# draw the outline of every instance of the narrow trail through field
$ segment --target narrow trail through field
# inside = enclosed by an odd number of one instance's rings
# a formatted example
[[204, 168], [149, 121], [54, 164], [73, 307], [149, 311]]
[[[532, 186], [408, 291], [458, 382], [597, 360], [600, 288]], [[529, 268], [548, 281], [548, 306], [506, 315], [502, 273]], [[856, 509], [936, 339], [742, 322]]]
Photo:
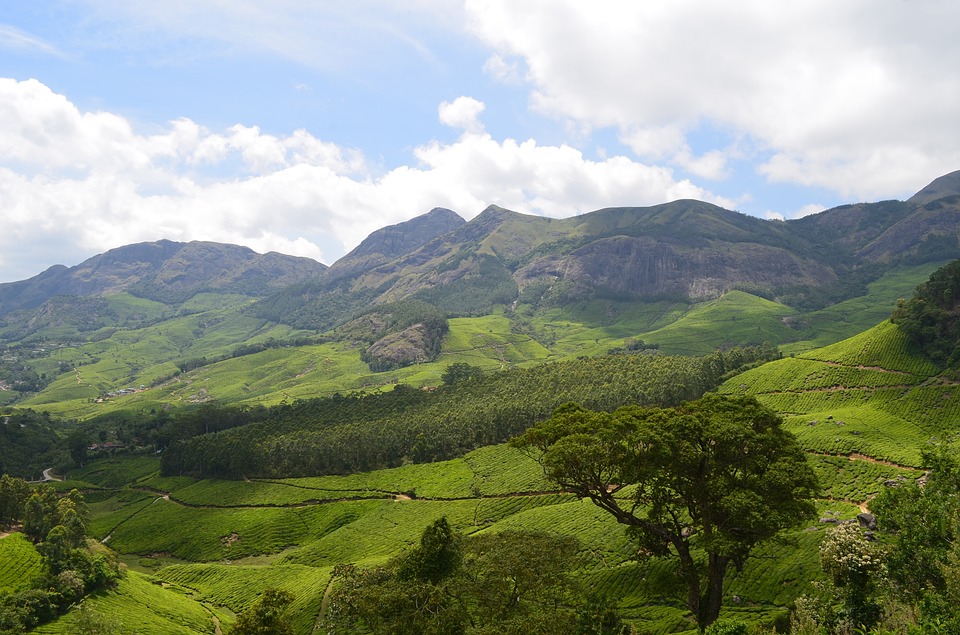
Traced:
[[322, 622], [325, 617], [330, 605], [332, 593], [333, 593], [335, 579], [331, 576], [323, 595], [320, 610], [314, 625], [313, 632], [317, 632], [321, 626]]
[[[195, 503], [178, 499], [174, 494], [136, 488], [133, 489], [159, 495], [153, 502], [162, 499], [183, 507], [198, 509], [257, 509], [280, 508], [297, 509], [337, 503], [368, 501], [418, 501], [434, 503], [456, 502], [545, 496], [552, 495], [572, 494], [572, 492], [561, 490], [549, 490], [455, 497], [415, 497], [403, 492], [392, 492], [381, 490], [369, 490], [380, 495], [372, 495], [349, 497], [344, 497], [288, 503], [228, 504]], [[120, 523], [125, 522], [134, 515], [143, 511], [146, 506]]]
[[787, 395], [794, 394], [796, 395], [816, 393], [826, 393], [848, 391], [873, 392], [881, 390], [906, 390], [918, 387], [916, 384], [890, 384], [892, 385], [869, 386], [851, 386], [837, 385], [815, 388], [792, 390], [779, 390], [758, 392], [757, 395]]
[[840, 458], [847, 458], [851, 461], [862, 461], [875, 464], [904, 470], [917, 471], [919, 468], [872, 457], [860, 453], [842, 454], [835, 454], [809, 451], [808, 454], [818, 456]]
[[839, 362], [827, 360], [823, 360], [810, 357], [801, 357], [799, 358], [822, 363], [828, 366], [836, 367], [851, 368], [859, 370], [867, 370], [885, 373], [909, 376], [917, 376], [911, 372], [890, 369], [878, 366], [872, 366], [848, 364], [844, 364]]
[[167, 493], [163, 493], [148, 504], [139, 508], [122, 520], [109, 530], [104, 538], [99, 542], [106, 544], [111, 538], [113, 534], [118, 528], [131, 519], [141, 513], [161, 499], [164, 500], [170, 501], [169, 494]]

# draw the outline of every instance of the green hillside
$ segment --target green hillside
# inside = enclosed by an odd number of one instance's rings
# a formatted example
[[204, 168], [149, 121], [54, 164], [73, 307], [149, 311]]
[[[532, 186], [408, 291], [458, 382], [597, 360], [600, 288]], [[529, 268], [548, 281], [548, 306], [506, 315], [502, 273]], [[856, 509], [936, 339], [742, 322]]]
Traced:
[[[0, 296], [14, 302], [0, 311], [0, 456], [5, 470], [33, 477], [49, 465], [67, 473], [55, 491], [84, 490], [89, 504], [88, 534], [119, 554], [129, 571], [117, 587], [97, 593], [36, 633], [81, 633], [97, 620], [115, 632], [225, 632], [271, 588], [294, 595], [288, 613], [297, 635], [331, 631], [349, 564], [361, 579], [390, 576], [442, 520], [471, 549], [493, 548], [492, 536], [559, 536], [575, 540], [575, 553], [566, 564], [572, 583], [557, 612], [587, 610], [580, 597], [619, 615], [635, 632], [674, 633], [696, 628], [667, 546], [640, 541], [605, 511], [547, 478], [535, 452], [502, 445], [574, 401], [595, 412], [625, 406], [678, 407], [709, 392], [754, 397], [783, 418], [783, 428], [800, 442], [793, 466], [808, 461], [819, 481], [815, 516], [759, 547], [724, 577], [721, 618], [784, 632], [797, 597], [807, 594], [829, 602], [819, 550], [826, 536], [875, 504], [882, 510], [944, 488], [931, 469], [931, 447], [945, 448], [960, 429], [955, 264], [940, 270], [958, 196], [923, 204], [892, 202], [846, 206], [791, 223], [771, 223], [691, 200], [647, 208], [616, 208], [565, 220], [529, 217], [493, 206], [469, 223], [447, 209], [376, 233], [330, 269], [298, 259], [270, 261], [226, 245], [157, 243], [118, 250], [77, 268], [57, 268], [46, 275], [63, 291], [98, 262], [110, 270], [89, 295], [53, 294], [36, 280], [0, 286]], [[37, 575], [59, 576], [41, 556], [57, 546], [29, 544], [16, 530], [27, 521], [12, 515], [9, 535], [0, 538], [0, 592], [21, 593]], [[643, 482], [623, 472], [601, 491], [625, 505]], [[903, 242], [895, 228], [929, 212], [937, 218]], [[701, 510], [686, 510], [676, 522], [695, 533]], [[886, 522], [876, 529], [886, 550], [900, 539]], [[477, 575], [482, 557], [470, 550], [462, 575]], [[694, 538], [695, 559], [708, 560], [709, 545]], [[609, 446], [611, 457], [631, 443], [621, 439]], [[914, 598], [900, 597], [916, 611], [926, 610]], [[283, 283], [267, 274], [283, 264]]]
[[826, 455], [860, 455], [907, 466], [920, 466], [920, 451], [933, 441], [948, 439], [960, 429], [960, 392], [955, 382], [940, 376], [940, 370], [928, 360], [909, 351], [906, 336], [893, 324], [885, 322], [857, 336], [833, 345], [774, 362], [739, 375], [722, 386], [720, 392], [753, 395], [785, 416], [788, 428], [794, 432], [811, 452]]
[[[669, 600], [669, 570], [664, 563], [635, 564], [630, 540], [610, 517], [589, 503], [552, 491], [535, 460], [505, 446], [490, 446], [455, 460], [354, 475], [244, 482], [140, 477], [135, 487], [156, 490], [152, 495], [122, 488], [98, 504], [97, 536], [122, 553], [132, 569], [146, 571], [168, 591], [154, 585], [153, 612], [200, 624], [203, 615], [188, 602], [202, 602], [223, 616], [247, 608], [265, 587], [290, 589], [298, 597], [291, 609], [297, 633], [310, 633], [320, 613], [332, 566], [347, 562], [376, 564], [411, 547], [426, 526], [443, 515], [459, 531], [470, 534], [522, 529], [576, 536], [580, 544], [576, 577], [585, 585], [618, 602], [626, 619], [654, 633], [690, 628], [682, 604]], [[730, 593], [745, 599], [743, 608], [730, 611], [750, 621], [769, 620], [783, 613], [793, 594], [808, 590], [813, 577], [797, 576], [797, 567], [816, 570], [811, 552], [819, 533], [797, 533], [805, 549], [771, 545], [767, 556], [739, 576]], [[144, 601], [147, 577], [134, 577], [98, 603], [93, 606], [125, 613], [123, 601]], [[77, 476], [114, 483], [115, 467], [88, 469]], [[823, 506], [847, 518], [856, 511], [855, 506], [838, 502]], [[144, 632], [160, 632], [154, 623]], [[64, 632], [51, 627], [41, 632]]]
[[[635, 545], [608, 513], [555, 488], [532, 457], [503, 445], [488, 445], [454, 459], [344, 475], [219, 480], [160, 475], [157, 458], [118, 458], [96, 462], [67, 476], [91, 491], [92, 534], [120, 553], [132, 571], [116, 590], [89, 600], [89, 607], [127, 624], [140, 601], [152, 607], [142, 618], [143, 632], [213, 632], [213, 617], [227, 627], [238, 613], [250, 607], [265, 588], [280, 588], [295, 594], [289, 613], [296, 633], [309, 634], [323, 619], [334, 566], [345, 563], [376, 567], [413, 548], [426, 527], [443, 516], [455, 530], [467, 536], [514, 530], [540, 531], [577, 538], [579, 552], [573, 574], [579, 583], [613, 603], [623, 619], [643, 632], [667, 633], [693, 628], [668, 560], [635, 561]], [[781, 413], [807, 453], [821, 484], [818, 516], [782, 541], [764, 545], [727, 584], [721, 617], [753, 624], [783, 624], [795, 597], [816, 592], [815, 582], [822, 578], [816, 548], [834, 522], [854, 516], [891, 482], [908, 483], [920, 478], [920, 451], [930, 439], [954, 433], [960, 410], [954, 387], [933, 364], [910, 352], [902, 332], [886, 321], [852, 339], [765, 364], [735, 376], [720, 387], [721, 393], [752, 394]], [[504, 338], [510, 321], [503, 317], [460, 319], [448, 341], [459, 345], [447, 355], [491, 368], [520, 359], [529, 337], [494, 347], [489, 337], [498, 328]], [[737, 310], [777, 310], [777, 305], [741, 294], [704, 309], [717, 315], [738, 316]], [[37, 632], [66, 634], [83, 615], [75, 611]], [[569, 367], [609, 373], [599, 361], [578, 360]], [[484, 394], [503, 395], [503, 387]]]
[[[867, 294], [814, 313], [799, 313], [796, 309], [740, 291], [732, 291], [716, 299], [695, 303], [662, 300], [646, 303], [613, 299], [583, 300], [560, 307], [538, 307], [520, 303], [513, 312], [501, 310], [486, 316], [452, 318], [435, 360], [377, 373], [361, 358], [368, 345], [343, 334], [322, 335], [254, 318], [244, 310], [251, 300], [242, 296], [197, 295], [170, 316], [159, 305], [124, 294], [107, 298], [120, 315], [124, 310], [154, 317], [150, 325], [136, 328], [105, 327], [86, 335], [86, 342], [51, 329], [44, 330], [45, 343], [31, 349], [26, 365], [48, 385], [16, 402], [19, 407], [41, 409], [61, 417], [82, 419], [117, 411], [145, 411], [207, 403], [274, 404], [346, 391], [391, 387], [397, 383], [436, 386], [446, 365], [466, 362], [490, 371], [588, 355], [600, 355], [636, 340], [671, 354], [701, 355], [734, 346], [768, 344], [796, 353], [851, 336], [887, 318], [898, 297], [906, 297], [935, 268], [933, 264], [897, 269], [869, 286]], [[16, 399], [17, 392], [0, 392], [0, 398]]]

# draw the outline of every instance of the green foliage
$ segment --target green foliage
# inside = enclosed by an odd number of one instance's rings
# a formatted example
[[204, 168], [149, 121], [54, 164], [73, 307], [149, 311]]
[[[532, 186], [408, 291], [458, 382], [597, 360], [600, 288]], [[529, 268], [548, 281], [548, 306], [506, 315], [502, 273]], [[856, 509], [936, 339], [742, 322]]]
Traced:
[[882, 612], [880, 591], [886, 574], [886, 569], [881, 548], [867, 541], [857, 523], [843, 523], [831, 530], [820, 546], [820, 559], [823, 570], [832, 582], [842, 604], [841, 608], [826, 620], [828, 626], [837, 630], [868, 629], [874, 626], [880, 619]]
[[[352, 565], [340, 566], [334, 571], [338, 582], [326, 621], [331, 633], [348, 632], [358, 626], [376, 633], [418, 633], [482, 634], [560, 633], [597, 632], [593, 630], [578, 630], [575, 603], [580, 601], [569, 575], [577, 547], [572, 539], [531, 532], [503, 532], [464, 539], [452, 533], [445, 519], [440, 519], [425, 530], [418, 548], [383, 567], [360, 569]], [[616, 614], [607, 606], [601, 611], [612, 626], [618, 623]], [[430, 564], [432, 554], [439, 554], [439, 564]], [[581, 609], [580, 617], [587, 616], [594, 607]]]
[[454, 533], [447, 520], [444, 516], [425, 529], [421, 537], [419, 547], [404, 556], [397, 567], [396, 576], [401, 581], [410, 580], [429, 583], [435, 585], [452, 575], [461, 565], [462, 555], [458, 537]]
[[592, 408], [611, 409], [628, 404], [673, 404], [699, 397], [735, 367], [768, 357], [773, 349], [759, 347], [699, 358], [635, 355], [616, 355], [550, 364], [486, 375], [430, 393], [399, 386], [389, 393], [342, 396], [310, 400], [270, 409], [264, 422], [175, 442], [161, 457], [164, 475], [273, 477], [343, 473], [393, 467], [408, 461], [429, 462], [460, 456], [477, 447], [501, 442], [547, 417], [553, 409], [568, 401], [579, 401]]
[[43, 469], [59, 463], [65, 455], [55, 428], [55, 422], [48, 413], [38, 413], [31, 410], [19, 410], [8, 414], [0, 414], [0, 473], [23, 478], [38, 478]]
[[76, 489], [58, 500], [52, 488], [40, 488], [25, 501], [24, 526], [29, 536], [37, 543], [35, 550], [18, 549], [16, 539], [4, 539], [4, 545], [9, 540], [18, 556], [24, 559], [15, 570], [28, 571], [36, 566], [36, 557], [40, 557], [41, 571], [30, 580], [30, 585], [27, 589], [22, 580], [9, 584], [15, 592], [0, 598], [0, 631], [19, 633], [49, 621], [89, 593], [111, 587], [121, 575], [118, 563], [102, 548], [89, 548], [85, 540], [85, 524], [88, 512], [83, 496]]
[[481, 378], [483, 373], [481, 368], [466, 363], [459, 362], [448, 365], [441, 375], [441, 380], [444, 384], [449, 386], [464, 381], [468, 381]]
[[705, 635], [747, 635], [747, 624], [741, 621], [729, 620], [718, 620], [709, 626], [705, 631]]
[[285, 614], [286, 607], [293, 602], [294, 596], [290, 593], [283, 590], [267, 588], [255, 604], [240, 614], [231, 632], [234, 635], [293, 635], [293, 629]]
[[3, 474], [0, 478], [0, 527], [5, 527], [22, 519], [26, 502], [31, 494], [30, 486], [22, 479]]
[[[592, 501], [628, 527], [643, 551], [656, 556], [674, 555], [680, 562], [680, 573], [687, 585], [687, 604], [702, 630], [719, 616], [725, 570], [731, 562], [739, 568], [757, 544], [813, 515], [811, 499], [817, 488], [817, 481], [794, 437], [782, 429], [780, 417], [751, 398], [730, 399], [713, 395], [673, 409], [622, 408], [614, 413], [592, 412], [571, 403], [557, 410], [551, 419], [530, 430], [513, 443], [541, 450], [546, 474], [562, 487]], [[708, 554], [708, 566], [698, 565], [691, 550], [696, 546]], [[616, 494], [631, 484], [622, 500]]]
[[953, 368], [960, 362], [960, 323], [957, 319], [957, 309], [960, 304], [960, 259], [934, 272], [928, 281], [918, 287], [914, 296], [908, 301], [899, 301], [891, 319], [906, 335], [911, 346], [941, 366]]
[[940, 445], [924, 452], [924, 465], [930, 470], [923, 488], [915, 481], [896, 488], [887, 489], [871, 504], [877, 515], [879, 528], [895, 535], [895, 547], [888, 560], [891, 580], [900, 595], [915, 601], [921, 598], [925, 592], [942, 593], [946, 588], [945, 569], [951, 548], [957, 541], [960, 515], [960, 462], [957, 458], [955, 446]]

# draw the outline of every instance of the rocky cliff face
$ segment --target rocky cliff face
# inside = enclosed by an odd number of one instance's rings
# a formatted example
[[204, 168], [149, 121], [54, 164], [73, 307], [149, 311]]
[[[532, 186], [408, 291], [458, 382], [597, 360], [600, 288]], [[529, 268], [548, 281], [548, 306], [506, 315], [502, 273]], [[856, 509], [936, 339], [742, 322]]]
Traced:
[[[691, 249], [646, 237], [624, 237], [620, 236], [594, 241], [564, 257], [555, 260], [545, 269], [559, 280], [565, 280], [589, 287], [604, 288], [619, 294], [640, 297], [672, 296], [700, 300], [716, 297], [734, 288], [748, 286], [772, 293], [775, 288], [784, 286], [828, 283], [837, 277], [829, 268], [801, 258], [782, 248], [756, 244], [743, 244], [734, 249], [729, 246], [720, 246]], [[517, 274], [522, 277], [524, 286], [530, 283], [530, 277], [543, 268], [541, 263], [535, 263]]]

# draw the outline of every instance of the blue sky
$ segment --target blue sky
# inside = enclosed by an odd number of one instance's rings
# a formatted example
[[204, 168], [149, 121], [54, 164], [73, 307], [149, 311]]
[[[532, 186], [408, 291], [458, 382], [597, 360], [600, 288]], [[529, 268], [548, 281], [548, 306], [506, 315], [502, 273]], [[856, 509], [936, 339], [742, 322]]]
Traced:
[[115, 246], [146, 240], [214, 240], [334, 262], [372, 230], [445, 206], [470, 219], [491, 202], [525, 213], [562, 217], [616, 205], [649, 205], [679, 198], [699, 198], [763, 218], [793, 218], [843, 203], [907, 197], [932, 179], [960, 167], [960, 46], [954, 33], [960, 12], [957, 2], [884, 0], [782, 4], [748, 0], [548, 1], [467, 0], [355, 1], [172, 0], [158, 4], [125, 0], [0, 1], [0, 282], [27, 278], [56, 263], [70, 265]]

